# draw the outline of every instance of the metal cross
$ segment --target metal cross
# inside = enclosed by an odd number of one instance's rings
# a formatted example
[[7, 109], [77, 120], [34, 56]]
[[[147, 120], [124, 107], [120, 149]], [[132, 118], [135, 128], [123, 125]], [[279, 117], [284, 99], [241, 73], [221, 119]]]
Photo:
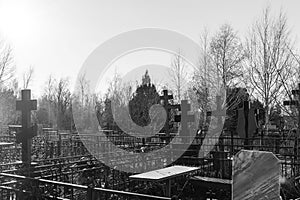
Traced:
[[37, 100], [31, 100], [31, 91], [26, 89], [21, 91], [21, 100], [16, 101], [16, 109], [21, 111], [22, 113], [22, 126], [21, 133], [18, 133], [17, 138], [17, 142], [22, 143], [22, 161], [25, 167], [30, 167], [31, 163], [31, 139], [36, 135], [37, 127], [37, 126], [30, 127], [31, 123], [31, 111], [37, 109]]
[[[165, 108], [167, 116], [166, 118], [166, 122], [164, 126], [163, 131], [165, 132], [167, 140], [167, 144], [170, 140], [170, 132], [169, 127], [170, 115], [169, 111], [172, 109], [180, 109], [180, 105], [173, 105], [169, 104], [169, 100], [171, 100], [173, 99], [173, 95], [168, 95], [168, 90], [163, 90], [163, 95], [161, 96], [160, 97], [161, 100], [163, 100], [163, 107]], [[175, 120], [176, 122], [176, 119]]]

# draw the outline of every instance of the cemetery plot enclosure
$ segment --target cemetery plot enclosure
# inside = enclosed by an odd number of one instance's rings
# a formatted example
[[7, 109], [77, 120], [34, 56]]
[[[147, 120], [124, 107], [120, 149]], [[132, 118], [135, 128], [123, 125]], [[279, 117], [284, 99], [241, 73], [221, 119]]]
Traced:
[[[38, 135], [33, 138], [33, 147], [31, 174], [33, 178], [38, 179], [53, 181], [50, 186], [42, 181], [39, 183], [44, 190], [54, 191], [55, 194], [49, 194], [49, 196], [58, 196], [65, 198], [75, 199], [79, 198], [80, 194], [85, 196], [89, 185], [95, 187], [120, 191], [144, 193], [141, 188], [145, 187], [149, 188], [148, 192], [152, 190], [152, 195], [165, 196], [164, 188], [164, 184], [158, 183], [147, 183], [137, 182], [129, 178], [130, 174], [111, 169], [89, 154], [87, 150], [76, 134], [69, 133], [65, 142], [63, 137], [59, 140], [49, 141], [46, 137]], [[203, 143], [204, 137], [200, 135], [197, 136], [188, 150], [178, 159], [173, 161], [173, 164], [197, 167], [200, 169], [193, 176], [214, 178], [226, 180], [231, 180], [232, 170], [232, 158], [235, 153], [244, 148], [244, 138], [232, 137], [224, 132], [224, 136], [221, 136], [223, 151], [218, 151], [218, 146], [205, 158], [198, 158], [199, 149], [198, 146]], [[281, 174], [289, 180], [293, 180], [292, 184], [297, 188], [297, 179], [294, 179], [299, 176], [299, 157], [295, 156], [295, 138], [289, 135], [289, 131], [281, 131], [278, 136], [258, 136], [250, 139], [247, 149], [266, 151], [272, 152], [281, 160]], [[2, 182], [1, 192], [2, 198], [6, 199], [17, 195], [16, 190], [21, 189], [20, 180], [26, 179], [23, 175], [23, 167], [20, 161], [20, 147], [10, 144], [11, 148], [4, 148], [1, 155], [6, 157], [6, 162], [0, 165], [2, 173], [1, 184]], [[189, 191], [194, 190], [198, 185], [194, 178], [186, 182], [182, 179], [177, 182], [182, 184], [171, 189], [176, 193], [183, 196], [189, 195]], [[123, 138], [125, 136], [119, 136], [115, 133], [115, 140], [121, 145], [137, 152], [143, 148], [143, 144], [138, 141], [134, 142]], [[114, 164], [119, 165], [126, 164], [126, 158], [119, 157], [114, 157]], [[94, 145], [93, 140], [103, 141], [99, 135], [89, 135], [84, 136], [91, 139], [91, 145]], [[210, 195], [217, 197], [224, 197], [225, 191], [217, 193], [209, 188]], [[164, 146], [163, 138], [156, 137], [155, 146]], [[162, 162], [161, 158], [153, 158], [152, 163], [153, 164]], [[173, 150], [180, 149], [180, 144], [173, 144]], [[41, 188], [37, 193], [46, 194]], [[108, 145], [104, 142], [99, 142], [98, 145]], [[35, 182], [35, 179], [30, 179], [29, 182]], [[49, 149], [47, 154], [45, 154], [45, 149]], [[133, 166], [141, 163], [131, 163]], [[82, 185], [86, 186], [86, 188], [80, 189]], [[106, 194], [105, 189], [101, 193]], [[160, 189], [150, 189], [158, 187]], [[226, 194], [230, 196], [230, 192]]]
[[[182, 123], [181, 130], [174, 134], [166, 122], [164, 128], [157, 134], [148, 138], [133, 137], [119, 130], [103, 130], [99, 132], [90, 132], [85, 134], [62, 130], [56, 130], [48, 128], [38, 130], [37, 126], [30, 126], [30, 110], [35, 108], [34, 101], [30, 100], [30, 94], [25, 89], [21, 103], [27, 103], [28, 109], [23, 109], [19, 107], [27, 120], [23, 120], [22, 126], [12, 126], [0, 138], [1, 158], [0, 171], [0, 198], [4, 200], [15, 199], [19, 200], [32, 199], [85, 199], [89, 200], [104, 199], [170, 199], [171, 195], [176, 195], [182, 199], [197, 199], [202, 198], [231, 199], [232, 169], [232, 162], [235, 154], [243, 149], [273, 152], [280, 161], [280, 174], [287, 181], [281, 184], [281, 194], [286, 199], [296, 198], [298, 195], [300, 170], [298, 137], [294, 130], [261, 130], [257, 129], [255, 134], [251, 134], [249, 127], [245, 126], [244, 134], [237, 134], [233, 131], [221, 130], [221, 137], [207, 137], [208, 129], [198, 130], [194, 136], [190, 136], [187, 124], [194, 119], [194, 115], [188, 114], [190, 107], [187, 101], [182, 101], [182, 105], [170, 105], [168, 102], [171, 97], [164, 91], [165, 105], [166, 110], [173, 109], [180, 110], [180, 115], [175, 116], [175, 123]], [[136, 170], [155, 168], [159, 172], [168, 169], [172, 169], [179, 165], [191, 169], [172, 177], [168, 174], [162, 179], [155, 180], [134, 178], [142, 175], [124, 172], [122, 167], [126, 166]], [[220, 97], [217, 97], [217, 109], [208, 114], [215, 115], [219, 121], [225, 114], [220, 106]], [[201, 157], [199, 148], [211, 149], [205, 157]], [[160, 150], [160, 154], [147, 157], [147, 152]], [[168, 155], [178, 154], [179, 151], [181, 157], [173, 157]], [[177, 134], [181, 134], [181, 139], [176, 138]], [[245, 114], [245, 125], [248, 118]], [[141, 156], [146, 159], [141, 161]], [[125, 156], [124, 152], [130, 152]], [[213, 142], [218, 140], [217, 145]], [[113, 146], [118, 147], [116, 151]], [[209, 187], [205, 186], [209, 182]]]

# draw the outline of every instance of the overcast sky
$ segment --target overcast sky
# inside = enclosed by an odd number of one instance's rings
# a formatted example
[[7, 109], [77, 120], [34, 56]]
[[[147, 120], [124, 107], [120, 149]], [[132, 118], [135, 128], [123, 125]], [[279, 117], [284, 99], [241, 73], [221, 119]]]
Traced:
[[25, 69], [32, 65], [35, 69], [34, 81], [31, 87], [35, 96], [40, 93], [47, 78], [51, 74], [57, 77], [70, 77], [72, 83], [84, 61], [93, 50], [102, 43], [115, 35], [138, 28], [151, 27], [165, 28], [177, 31], [199, 42], [199, 35], [205, 27], [213, 33], [224, 23], [230, 23], [241, 37], [246, 34], [253, 21], [261, 15], [264, 7], [271, 5], [273, 11], [278, 13], [280, 9], [286, 12], [289, 24], [293, 34], [298, 37], [300, 33], [300, 27], [299, 0], [274, 0], [270, 1], [258, 0], [204, 0], [129, 0], [109, 0], [105, 1], [97, 0], [24, 0], [20, 1], [14, 0], [0, 0], [0, 34], [13, 48], [18, 74], [22, 73]]

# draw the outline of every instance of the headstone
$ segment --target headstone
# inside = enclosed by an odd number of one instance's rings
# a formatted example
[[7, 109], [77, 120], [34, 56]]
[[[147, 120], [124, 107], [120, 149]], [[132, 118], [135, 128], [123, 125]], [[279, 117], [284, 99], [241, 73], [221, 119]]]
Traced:
[[233, 200], [254, 200], [265, 199], [280, 200], [280, 186], [279, 182], [280, 172], [280, 164], [279, 160], [275, 157], [273, 153], [269, 152], [257, 151], [242, 150], [235, 155], [233, 162], [233, 184], [232, 188], [233, 194]]
[[[257, 151], [242, 150], [236, 154], [233, 159], [233, 163], [232, 172], [233, 170], [232, 180], [227, 179], [213, 178], [208, 177], [194, 176], [191, 180], [196, 183], [199, 188], [198, 192], [200, 193], [208, 199], [212, 199], [218, 195], [222, 194], [222, 189], [226, 196], [227, 191], [231, 189], [232, 193], [231, 199], [236, 200], [280, 200], [280, 161], [271, 152]], [[217, 199], [228, 199], [226, 198], [217, 198], [221, 196], [217, 196], [216, 200]]]
[[247, 140], [253, 136], [257, 129], [258, 128], [255, 116], [255, 113], [254, 108], [249, 108], [249, 101], [244, 101], [244, 105], [243, 108], [239, 109], [238, 110], [238, 117], [237, 128], [236, 130], [238, 134], [241, 138], [245, 139], [244, 145], [246, 146], [249, 145], [249, 141]]

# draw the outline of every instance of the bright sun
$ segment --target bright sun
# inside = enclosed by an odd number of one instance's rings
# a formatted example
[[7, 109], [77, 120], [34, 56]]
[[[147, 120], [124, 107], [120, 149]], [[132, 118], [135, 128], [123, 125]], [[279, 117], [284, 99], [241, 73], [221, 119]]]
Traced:
[[34, 28], [36, 20], [33, 14], [32, 9], [29, 5], [24, 2], [20, 1], [6, 1], [2, 0], [1, 2], [0, 0], [0, 34], [9, 40], [13, 43], [22, 43], [30, 38]]

